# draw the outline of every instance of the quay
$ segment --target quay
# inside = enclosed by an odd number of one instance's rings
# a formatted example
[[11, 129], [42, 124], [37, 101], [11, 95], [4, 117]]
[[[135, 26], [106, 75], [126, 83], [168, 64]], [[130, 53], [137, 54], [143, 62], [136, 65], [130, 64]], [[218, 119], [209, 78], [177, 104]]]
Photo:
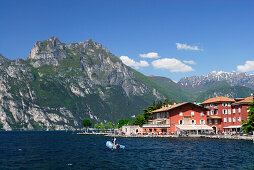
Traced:
[[254, 142], [254, 136], [252, 135], [247, 136], [233, 135], [235, 136], [227, 135], [187, 135], [189, 136], [183, 135], [182, 136], [176, 135], [119, 135], [111, 134], [107, 134], [104, 136], [111, 137], [115, 137], [132, 138], [200, 138], [217, 139], [223, 139], [240, 140], [253, 140]]

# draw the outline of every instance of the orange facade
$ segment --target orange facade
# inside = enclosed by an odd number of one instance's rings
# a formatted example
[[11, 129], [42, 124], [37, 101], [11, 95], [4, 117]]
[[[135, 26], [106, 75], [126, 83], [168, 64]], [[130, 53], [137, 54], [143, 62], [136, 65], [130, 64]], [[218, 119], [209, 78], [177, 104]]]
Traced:
[[165, 106], [164, 108], [153, 111], [153, 118], [149, 123], [149, 124], [143, 126], [143, 131], [149, 133], [154, 132], [158, 132], [158, 133], [162, 132], [172, 133], [176, 133], [176, 125], [203, 125], [207, 124], [207, 109], [204, 108], [192, 103], [189, 103], [185, 102], [187, 103], [174, 104], [176, 105], [169, 106]]
[[213, 128], [216, 133], [218, 133], [230, 131], [240, 131], [241, 126], [242, 124], [242, 120], [246, 120], [248, 115], [247, 107], [248, 107], [250, 102], [246, 102], [236, 101], [235, 100], [230, 98], [226, 99], [225, 96], [221, 101], [219, 97], [217, 98], [212, 98], [200, 104], [203, 106], [208, 109], [210, 110], [208, 112], [207, 110], [208, 120], [208, 125]]
[[176, 125], [178, 127], [180, 125], [196, 125], [198, 126], [203, 125], [207, 125], [213, 129], [214, 133], [219, 133], [231, 131], [240, 131], [242, 120], [246, 120], [248, 115], [247, 107], [249, 106], [249, 103], [253, 101], [253, 96], [245, 98], [240, 98], [234, 99], [221, 96], [219, 97], [211, 98], [203, 102], [199, 105], [194, 104], [188, 102], [165, 106], [152, 112], [153, 116], [153, 119], [148, 121], [148, 124], [143, 125], [143, 132], [148, 133], [176, 133], [177, 131]]

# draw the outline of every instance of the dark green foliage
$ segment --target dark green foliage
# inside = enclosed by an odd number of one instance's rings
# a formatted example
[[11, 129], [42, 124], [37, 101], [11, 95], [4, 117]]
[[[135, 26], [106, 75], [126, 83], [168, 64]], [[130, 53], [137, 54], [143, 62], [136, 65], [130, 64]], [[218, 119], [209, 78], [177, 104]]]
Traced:
[[172, 104], [169, 99], [165, 99], [164, 102], [160, 101], [154, 101], [152, 106], [150, 106], [145, 109], [143, 109], [144, 113], [143, 111], [142, 115], [145, 119], [145, 120], [147, 124], [147, 121], [152, 119], [152, 111], [157, 110], [155, 109], [160, 109], [163, 105]]
[[127, 125], [133, 121], [130, 119], [121, 119], [117, 121], [119, 122], [118, 123], [117, 128], [121, 128], [122, 126]]
[[143, 115], [137, 115], [133, 123], [133, 125], [140, 125], [140, 126], [146, 123], [146, 121]]
[[198, 102], [202, 102], [208, 99], [209, 98], [215, 97], [215, 95], [218, 96], [224, 96], [229, 94], [231, 98], [236, 98], [247, 97], [250, 95], [248, 94], [254, 93], [254, 90], [251, 89], [247, 87], [241, 86], [220, 86], [222, 87], [208, 89], [208, 90], [198, 95], [200, 96], [197, 99]]
[[107, 124], [106, 124], [108, 129], [112, 129], [113, 127], [113, 123], [111, 122], [107, 122]]
[[100, 125], [99, 124], [95, 124], [94, 127], [97, 131], [100, 127]]
[[243, 119], [242, 124], [243, 122], [242, 129], [245, 133], [252, 134], [254, 131], [254, 99], [253, 101], [247, 109], [249, 110], [248, 115], [248, 117], [246, 121], [245, 122]]
[[82, 125], [87, 128], [87, 127], [91, 127], [92, 125], [92, 121], [89, 119], [87, 118], [82, 120]]
[[[158, 85], [156, 86], [162, 87], [160, 88], [168, 99], [169, 98], [170, 98], [177, 102], [181, 102], [185, 101], [194, 100], [193, 96], [192, 96], [191, 92], [188, 91], [178, 86], [179, 85], [170, 79], [165, 77], [155, 76], [148, 76], [146, 77], [152, 80]], [[171, 102], [173, 102], [172, 100]]]

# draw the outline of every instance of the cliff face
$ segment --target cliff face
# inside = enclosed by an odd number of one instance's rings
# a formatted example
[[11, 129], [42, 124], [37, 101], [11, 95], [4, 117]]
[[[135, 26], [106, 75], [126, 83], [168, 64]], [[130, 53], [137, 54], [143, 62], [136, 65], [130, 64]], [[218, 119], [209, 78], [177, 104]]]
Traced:
[[119, 58], [110, 53], [108, 49], [102, 45], [91, 40], [85, 42], [65, 44], [59, 41], [55, 36], [48, 40], [41, 42], [36, 42], [29, 56], [26, 60], [8, 60], [0, 55], [0, 124], [2, 128], [7, 130], [18, 129], [54, 129], [56, 130], [81, 128], [80, 121], [84, 118], [91, 118], [93, 122], [98, 122], [115, 121], [121, 118], [128, 118], [134, 114], [139, 114], [143, 108], [151, 104], [153, 100], [166, 98], [163, 92], [157, 90], [155, 85], [146, 77], [123, 64]]

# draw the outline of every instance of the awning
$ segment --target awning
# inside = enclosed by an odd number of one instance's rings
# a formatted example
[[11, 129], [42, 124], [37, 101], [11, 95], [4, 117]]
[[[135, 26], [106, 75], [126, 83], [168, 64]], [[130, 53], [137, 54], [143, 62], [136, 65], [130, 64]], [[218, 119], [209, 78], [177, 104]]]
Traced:
[[221, 117], [217, 116], [207, 116], [207, 119], [223, 119]]
[[236, 125], [238, 126], [232, 126], [222, 127], [226, 129], [230, 129], [233, 128], [231, 129], [236, 128], [241, 128], [241, 125]]
[[213, 130], [213, 128], [209, 126], [205, 125], [176, 125], [176, 129], [177, 128], [181, 130]]

